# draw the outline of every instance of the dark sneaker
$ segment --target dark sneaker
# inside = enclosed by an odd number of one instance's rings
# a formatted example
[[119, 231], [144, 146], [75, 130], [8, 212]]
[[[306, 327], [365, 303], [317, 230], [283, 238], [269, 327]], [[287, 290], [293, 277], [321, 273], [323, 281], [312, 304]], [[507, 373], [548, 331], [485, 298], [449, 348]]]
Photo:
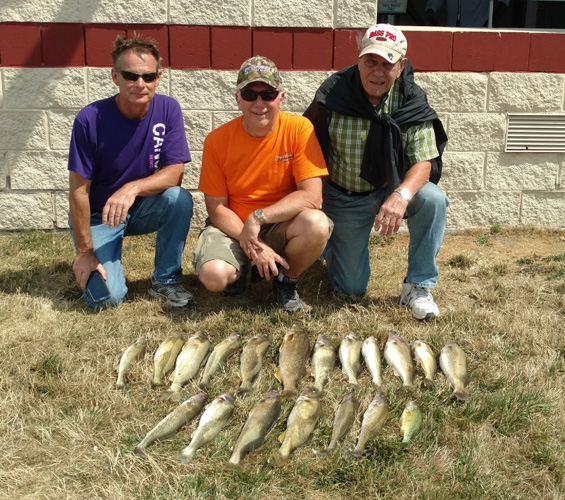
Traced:
[[243, 268], [242, 274], [236, 281], [229, 285], [221, 292], [222, 296], [229, 297], [234, 297], [244, 295], [246, 291], [246, 285], [248, 269], [248, 263]]
[[283, 310], [290, 313], [294, 313], [302, 311], [304, 307], [297, 292], [298, 280], [290, 279], [286, 277], [283, 277], [283, 282], [279, 281], [278, 277], [273, 277], [272, 290], [279, 307]]
[[195, 305], [194, 296], [179, 284], [164, 284], [157, 281], [152, 277], [151, 280], [151, 285], [150, 294], [151, 296], [165, 301], [169, 306], [177, 308], [191, 306]]

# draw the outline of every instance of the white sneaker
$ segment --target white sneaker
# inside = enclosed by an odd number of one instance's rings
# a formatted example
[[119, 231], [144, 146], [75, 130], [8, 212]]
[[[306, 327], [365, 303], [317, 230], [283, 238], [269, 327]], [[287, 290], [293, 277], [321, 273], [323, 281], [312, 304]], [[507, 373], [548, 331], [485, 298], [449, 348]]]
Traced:
[[413, 317], [418, 320], [429, 320], [438, 317], [440, 313], [437, 305], [434, 301], [432, 296], [428, 288], [414, 286], [409, 283], [403, 283], [400, 301], [400, 306], [405, 307], [410, 307]]

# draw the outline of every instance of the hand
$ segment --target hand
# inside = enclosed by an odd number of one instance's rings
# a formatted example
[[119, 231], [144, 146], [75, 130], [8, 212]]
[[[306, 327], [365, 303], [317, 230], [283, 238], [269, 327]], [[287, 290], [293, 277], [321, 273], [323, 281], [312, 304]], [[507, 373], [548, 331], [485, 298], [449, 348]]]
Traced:
[[259, 236], [261, 225], [258, 220], [254, 216], [252, 212], [247, 218], [239, 237], [240, 246], [250, 260], [254, 260], [257, 256], [255, 247], [259, 248], [258, 246]]
[[102, 224], [108, 224], [110, 229], [114, 228], [125, 222], [128, 212], [136, 198], [136, 190], [130, 185], [126, 184], [116, 191], [107, 201], [102, 212]]
[[254, 255], [253, 260], [261, 277], [263, 277], [268, 281], [271, 275], [278, 276], [279, 272], [276, 264], [280, 264], [284, 269], [288, 269], [289, 265], [285, 259], [275, 252], [275, 251], [259, 238], [258, 239], [257, 244], [251, 249], [251, 253]]
[[107, 278], [107, 273], [102, 265], [94, 255], [93, 251], [91, 251], [78, 255], [72, 267], [77, 282], [83, 291], [86, 288], [86, 284], [90, 275], [94, 271], [98, 271], [105, 281]]
[[380, 230], [381, 236], [385, 237], [389, 237], [398, 231], [402, 222], [408, 203], [401, 196], [393, 192], [381, 207], [375, 221], [374, 227], [377, 232]]

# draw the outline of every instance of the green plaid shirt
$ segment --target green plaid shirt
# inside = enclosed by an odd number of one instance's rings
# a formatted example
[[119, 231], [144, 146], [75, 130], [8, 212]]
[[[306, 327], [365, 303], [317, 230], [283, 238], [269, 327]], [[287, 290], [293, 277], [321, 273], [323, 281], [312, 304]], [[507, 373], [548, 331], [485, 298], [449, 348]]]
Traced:
[[[331, 180], [349, 191], [362, 192], [376, 189], [371, 184], [359, 177], [368, 133], [372, 120], [357, 117], [347, 116], [332, 111], [329, 126], [330, 145], [329, 147], [328, 166]], [[423, 124], [409, 127], [402, 135], [402, 142], [405, 154], [404, 163], [405, 171], [416, 163], [433, 159], [439, 155], [436, 144], [432, 121]], [[403, 97], [402, 86], [402, 78], [398, 78], [389, 92], [381, 102], [374, 107], [378, 114], [391, 113], [401, 106]]]

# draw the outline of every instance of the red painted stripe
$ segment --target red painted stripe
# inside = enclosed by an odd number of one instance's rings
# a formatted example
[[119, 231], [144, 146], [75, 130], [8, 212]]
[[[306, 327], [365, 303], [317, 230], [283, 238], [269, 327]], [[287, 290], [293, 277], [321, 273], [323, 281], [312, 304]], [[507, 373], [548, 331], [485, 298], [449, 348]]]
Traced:
[[[60, 23], [10, 23], [0, 23], [0, 67], [111, 67], [110, 54], [113, 42], [118, 34], [130, 36], [134, 32], [155, 38], [159, 44], [165, 66], [174, 69], [238, 69], [241, 62], [252, 55], [260, 54], [272, 58], [282, 70], [325, 71], [340, 69], [356, 62], [359, 46], [364, 30], [360, 29], [239, 27], [235, 26], [200, 26]], [[405, 30], [409, 45], [409, 56], [416, 71], [435, 71], [482, 72], [495, 71], [565, 73], [565, 33], [556, 33], [479, 31], [455, 32]]]

